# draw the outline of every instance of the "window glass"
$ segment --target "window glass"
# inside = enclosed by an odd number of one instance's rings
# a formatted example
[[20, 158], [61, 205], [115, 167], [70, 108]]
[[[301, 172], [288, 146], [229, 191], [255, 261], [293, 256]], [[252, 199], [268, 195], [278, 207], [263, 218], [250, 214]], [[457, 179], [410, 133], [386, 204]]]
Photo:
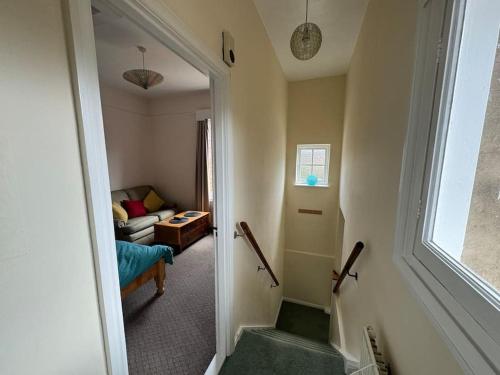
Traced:
[[305, 186], [328, 186], [328, 168], [330, 145], [298, 145], [297, 148], [296, 175], [295, 184]]
[[500, 64], [499, 35], [482, 35], [483, 45], [476, 49], [470, 44], [473, 39], [469, 37], [477, 19], [465, 19], [464, 36], [460, 49], [448, 123], [446, 130], [436, 197], [434, 222], [430, 234], [430, 242], [440, 251], [480, 278], [497, 296], [500, 289]]
[[300, 168], [300, 176], [301, 180], [305, 181], [310, 174], [311, 176], [312, 168], [311, 166], [305, 166], [303, 164]]
[[304, 164], [311, 165], [312, 163], [312, 158], [313, 150], [311, 149], [302, 149], [301, 152], [301, 159], [300, 161], [302, 165], [306, 165]]
[[326, 155], [326, 150], [324, 149], [317, 149], [313, 150], [313, 163], [316, 165], [325, 165]]
[[313, 166], [313, 173], [318, 179], [320, 181], [324, 180], [325, 176], [325, 167], [323, 166], [315, 166], [317, 165]]

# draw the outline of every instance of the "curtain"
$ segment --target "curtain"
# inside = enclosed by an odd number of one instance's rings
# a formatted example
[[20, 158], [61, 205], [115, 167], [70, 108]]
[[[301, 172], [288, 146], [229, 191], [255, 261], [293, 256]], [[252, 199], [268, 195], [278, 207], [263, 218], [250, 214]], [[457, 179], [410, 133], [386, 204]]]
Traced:
[[209, 128], [210, 125], [208, 120], [198, 121], [197, 147], [196, 156], [196, 209], [199, 211], [211, 212], [212, 210], [211, 203], [209, 197], [209, 175], [207, 161], [208, 163], [208, 157], [211, 157], [210, 148], [211, 150]]

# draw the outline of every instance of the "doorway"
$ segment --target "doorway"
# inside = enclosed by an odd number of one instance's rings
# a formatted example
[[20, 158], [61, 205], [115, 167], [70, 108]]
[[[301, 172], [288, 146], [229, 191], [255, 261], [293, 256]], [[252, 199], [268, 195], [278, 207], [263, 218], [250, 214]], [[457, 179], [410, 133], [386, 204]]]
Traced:
[[[114, 249], [114, 236], [109, 195], [110, 187], [100, 97], [92, 22], [91, 1], [67, 0], [65, 4], [68, 18], [68, 40], [72, 47], [72, 61], [75, 101], [77, 109], [82, 159], [84, 167], [89, 216], [94, 252], [97, 286], [99, 294], [104, 342], [110, 374], [128, 373], [124, 329], [120, 298], [116, 255]], [[232, 277], [232, 226], [231, 143], [227, 101], [229, 76], [227, 68], [219, 61], [212, 59], [210, 53], [198, 47], [199, 43], [181, 26], [177, 24], [176, 18], [165, 9], [152, 9], [136, 1], [95, 0], [95, 4], [102, 9], [111, 9], [141, 28], [192, 66], [209, 77], [210, 83], [213, 135], [215, 147], [214, 152], [214, 190], [217, 206], [213, 216], [216, 229], [214, 234], [215, 280], [215, 296], [216, 354], [206, 372], [215, 374], [220, 368], [225, 358], [233, 350], [231, 336], [231, 321], [232, 301], [230, 288]]]

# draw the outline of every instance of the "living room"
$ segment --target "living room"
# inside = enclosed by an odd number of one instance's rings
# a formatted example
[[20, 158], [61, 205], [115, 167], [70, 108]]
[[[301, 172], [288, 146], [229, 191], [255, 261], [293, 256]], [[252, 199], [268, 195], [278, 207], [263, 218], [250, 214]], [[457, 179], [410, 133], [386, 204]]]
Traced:
[[103, 120], [113, 213], [129, 370], [130, 375], [152, 372], [152, 364], [171, 374], [203, 373], [209, 366], [216, 352], [215, 297], [215, 252], [212, 232], [214, 203], [210, 79], [193, 67], [146, 32], [109, 9], [92, 7]]

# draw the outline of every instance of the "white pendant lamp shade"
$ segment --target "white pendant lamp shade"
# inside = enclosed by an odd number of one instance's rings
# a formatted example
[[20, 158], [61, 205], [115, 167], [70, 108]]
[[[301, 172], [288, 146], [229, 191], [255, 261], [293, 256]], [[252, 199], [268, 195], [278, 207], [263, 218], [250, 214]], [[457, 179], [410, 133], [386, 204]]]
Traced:
[[147, 90], [147, 89], [156, 85], [163, 81], [163, 77], [161, 74], [151, 70], [145, 69], [144, 62], [144, 54], [146, 50], [143, 46], [137, 46], [138, 50], [142, 53], [143, 63], [143, 69], [137, 69], [129, 70], [123, 73], [123, 78], [128, 81]]

